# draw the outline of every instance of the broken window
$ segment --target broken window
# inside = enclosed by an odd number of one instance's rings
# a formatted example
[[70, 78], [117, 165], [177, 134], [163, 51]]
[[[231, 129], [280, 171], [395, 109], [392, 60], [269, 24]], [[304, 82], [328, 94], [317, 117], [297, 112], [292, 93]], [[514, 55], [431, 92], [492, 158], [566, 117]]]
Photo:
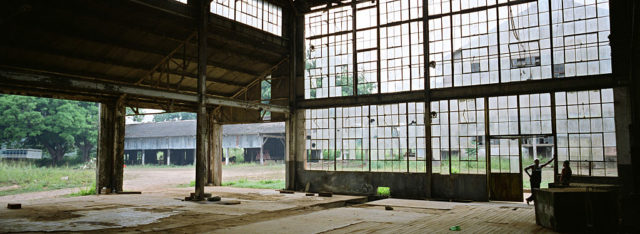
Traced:
[[552, 126], [551, 105], [550, 94], [547, 93], [543, 94], [519, 95], [520, 121], [520, 135], [529, 135], [552, 134]]
[[331, 108], [332, 109], [326, 109], [306, 110], [305, 112], [306, 120], [305, 118], [306, 137], [307, 168], [311, 170], [321, 170], [332, 171], [336, 169], [335, 161], [336, 153], [336, 124], [335, 109]]
[[[486, 10], [463, 14], [456, 14], [452, 16], [453, 26], [452, 34], [453, 40], [452, 50], [453, 62], [454, 86], [463, 86], [487, 84], [499, 82], [498, 75], [498, 44], [496, 39], [498, 35], [495, 29], [497, 24], [496, 9], [490, 9]], [[473, 72], [471, 68], [473, 63], [479, 63], [479, 72]]]
[[399, 104], [347, 107], [312, 110], [306, 110], [307, 150], [307, 168], [311, 170], [366, 171], [397, 172], [426, 172], [426, 161], [424, 113], [424, 103], [401, 103]]
[[578, 1], [572, 1], [551, 0], [552, 19], [553, 53], [554, 65], [558, 65], [563, 64], [563, 68], [562, 77], [568, 77], [611, 73], [611, 50], [608, 37], [610, 33], [609, 10], [609, 4], [607, 0]]
[[[349, 16], [356, 21], [356, 42], [357, 72], [366, 69], [367, 76], [357, 76], [358, 94], [374, 94], [379, 89], [381, 93], [399, 92], [424, 89], [424, 37], [428, 37], [428, 64], [430, 89], [556, 78], [611, 73], [608, 4], [607, 0], [579, 1], [532, 1], [528, 2], [495, 0], [483, 1], [465, 1], [427, 0], [427, 17], [422, 16], [421, 1], [413, 0], [385, 0], [378, 2], [360, 2], [356, 4], [356, 16]], [[354, 10], [349, 6], [326, 8], [318, 7], [307, 16], [322, 14], [326, 15], [325, 21], [331, 24], [332, 17], [344, 17]], [[336, 27], [349, 28], [349, 20], [339, 20], [335, 19]], [[338, 9], [344, 12], [336, 16], [327, 13]], [[317, 39], [312, 32], [307, 32], [307, 39]], [[307, 20], [308, 25], [315, 24], [315, 20]], [[329, 38], [331, 30], [322, 33]], [[428, 24], [424, 33], [423, 23]]]
[[365, 106], [361, 107], [354, 107], [336, 108], [336, 113], [337, 125], [336, 134], [338, 142], [337, 147], [337, 159], [336, 157], [337, 170], [342, 171], [368, 171], [369, 167], [369, 133], [368, 129], [369, 121], [369, 106]]
[[518, 96], [514, 95], [512, 96], [490, 97], [489, 100], [489, 128], [491, 136], [496, 136], [500, 135], [504, 136], [513, 135], [519, 135], [519, 128], [518, 101]]
[[262, 30], [279, 36], [282, 36], [282, 9], [279, 7], [267, 1], [261, 0], [213, 0], [210, 5], [212, 13], [243, 23]]
[[595, 176], [617, 176], [617, 159], [613, 89], [596, 90], [573, 92], [556, 92], [556, 117], [558, 148], [558, 161], [562, 162], [569, 159], [574, 175]]
[[432, 165], [433, 173], [448, 174], [482, 174], [486, 173], [486, 154], [485, 133], [485, 117], [484, 98], [479, 98], [475, 99], [466, 99], [432, 102], [432, 111], [436, 111], [436, 115], [432, 117]]
[[544, 1], [539, 1], [509, 6], [500, 7], [498, 12], [499, 20], [501, 64], [501, 82], [507, 82], [544, 79], [551, 78], [551, 43], [548, 2]]
[[451, 21], [451, 17], [442, 17], [429, 20], [429, 26], [428, 24], [429, 32], [429, 64], [430, 88], [437, 88], [452, 87], [453, 83], [452, 68], [452, 56], [451, 52], [452, 46]]

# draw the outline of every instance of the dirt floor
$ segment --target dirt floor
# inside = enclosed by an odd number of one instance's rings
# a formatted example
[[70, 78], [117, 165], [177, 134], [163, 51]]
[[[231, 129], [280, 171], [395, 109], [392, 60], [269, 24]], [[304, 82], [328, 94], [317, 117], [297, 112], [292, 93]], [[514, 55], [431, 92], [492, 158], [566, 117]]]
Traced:
[[[119, 232], [128, 233], [151, 232], [188, 233], [420, 233], [440, 233], [449, 232], [449, 226], [459, 225], [463, 232], [485, 233], [502, 232], [550, 232], [535, 224], [534, 207], [521, 203], [457, 203], [411, 200], [389, 199], [367, 202], [365, 197], [335, 195], [331, 197], [307, 196], [303, 193], [282, 194], [274, 190], [224, 187], [207, 187], [205, 191], [222, 197], [222, 202], [197, 202], [181, 201], [194, 189], [180, 186], [194, 179], [194, 168], [127, 168], [125, 172], [125, 190], [143, 191], [141, 195], [107, 195], [76, 197], [60, 196], [57, 191], [18, 195], [9, 199], [0, 196], [0, 233], [11, 232], [87, 232], [108, 233]], [[254, 167], [238, 167], [222, 172], [225, 181], [248, 177], [256, 179], [283, 179], [284, 168], [271, 167], [267, 170], [259, 170]], [[21, 202], [24, 208], [17, 210], [5, 209], [7, 202]], [[236, 205], [223, 205], [230, 201], [241, 201]], [[386, 204], [395, 208], [390, 211], [385, 210]], [[48, 198], [42, 193], [50, 193]]]

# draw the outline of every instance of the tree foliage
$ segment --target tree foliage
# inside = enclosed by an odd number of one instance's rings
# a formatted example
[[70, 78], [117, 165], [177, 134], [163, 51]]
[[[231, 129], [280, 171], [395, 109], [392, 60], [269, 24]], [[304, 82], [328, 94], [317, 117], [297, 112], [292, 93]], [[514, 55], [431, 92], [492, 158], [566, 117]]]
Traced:
[[[345, 66], [340, 69], [342, 72], [337, 73], [333, 74], [334, 76], [336, 86], [341, 86], [341, 96], [354, 96], [353, 83], [353, 72], [348, 72], [349, 68]], [[357, 87], [358, 95], [364, 95], [373, 94], [377, 91], [376, 88], [375, 83], [368, 82], [362, 72], [357, 75]], [[307, 49], [305, 65], [305, 69], [308, 74], [310, 70], [317, 68], [316, 60], [311, 60], [311, 51]], [[330, 85], [326, 82], [323, 82], [323, 79], [316, 79], [315, 84], [312, 84], [313, 89], [310, 90], [310, 96], [313, 98], [317, 97], [317, 92], [315, 88], [327, 87]]]
[[154, 115], [153, 122], [176, 121], [179, 120], [192, 120], [196, 119], [197, 115], [195, 113], [185, 112], [177, 112], [175, 113], [170, 113], [158, 114]]
[[[133, 121], [136, 122], [142, 122], [144, 118], [144, 115], [134, 115], [133, 117]], [[129, 107], [127, 107], [126, 110], [126, 114], [129, 115], [135, 114], [135, 112]]]
[[98, 127], [98, 109], [97, 104], [65, 100], [8, 95], [0, 95], [0, 142], [8, 147], [24, 147], [41, 148], [47, 151], [52, 159], [52, 164], [55, 165], [61, 161], [65, 154], [76, 148], [82, 153], [84, 159], [89, 160], [89, 154], [96, 144]]

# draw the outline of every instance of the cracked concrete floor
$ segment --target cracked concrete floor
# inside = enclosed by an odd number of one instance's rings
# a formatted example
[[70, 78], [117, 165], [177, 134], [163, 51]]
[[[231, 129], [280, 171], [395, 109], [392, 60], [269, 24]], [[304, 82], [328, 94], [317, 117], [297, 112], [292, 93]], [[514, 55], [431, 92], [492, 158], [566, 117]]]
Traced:
[[[484, 233], [507, 232], [542, 233], [551, 232], [535, 224], [535, 215], [532, 207], [521, 203], [459, 203], [413, 200], [387, 199], [365, 203], [363, 197], [345, 196], [336, 195], [330, 198], [314, 196], [310, 198], [303, 193], [281, 194], [274, 190], [221, 187], [207, 187], [205, 191], [222, 197], [223, 201], [236, 200], [242, 203], [238, 205], [225, 205], [209, 202], [186, 202], [180, 200], [192, 192], [194, 188], [179, 188], [175, 185], [187, 183], [193, 176], [193, 169], [188, 168], [162, 169], [147, 169], [125, 170], [125, 189], [143, 191], [142, 195], [108, 195], [77, 197], [47, 197], [45, 192], [40, 196], [23, 196], [30, 199], [19, 200], [20, 196], [11, 197], [11, 202], [22, 202], [23, 208], [19, 210], [6, 210], [6, 200], [0, 199], [0, 233], [11, 232], [61, 232], [126, 233], [151, 232], [184, 233], [433, 233], [449, 232], [448, 227], [459, 224], [463, 232]], [[268, 176], [278, 176], [281, 172], [266, 172]], [[395, 208], [391, 211], [385, 210], [385, 204]], [[258, 177], [266, 176], [254, 171]], [[227, 176], [236, 175], [228, 172]]]

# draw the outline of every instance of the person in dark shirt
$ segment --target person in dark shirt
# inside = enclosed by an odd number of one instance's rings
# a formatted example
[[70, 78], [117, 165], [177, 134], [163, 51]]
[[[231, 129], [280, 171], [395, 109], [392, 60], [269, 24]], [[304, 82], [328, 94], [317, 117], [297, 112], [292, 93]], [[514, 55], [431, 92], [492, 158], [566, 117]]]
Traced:
[[568, 160], [563, 162], [563, 168], [561, 174], [560, 181], [563, 187], [564, 186], [569, 186], [571, 177], [572, 175], [572, 171], [569, 164], [569, 162]]
[[[542, 168], [543, 168], [552, 162], [555, 158], [556, 157], [554, 157], [547, 162], [541, 165], [539, 159], [536, 158], [534, 161], [534, 164], [527, 167], [524, 170], [530, 178], [531, 191], [531, 195], [527, 198], [526, 199], [527, 204], [531, 203], [530, 202], [535, 200], [534, 196], [533, 195], [533, 189], [539, 189], [540, 187], [542, 174]], [[533, 170], [530, 174], [529, 170]]]

